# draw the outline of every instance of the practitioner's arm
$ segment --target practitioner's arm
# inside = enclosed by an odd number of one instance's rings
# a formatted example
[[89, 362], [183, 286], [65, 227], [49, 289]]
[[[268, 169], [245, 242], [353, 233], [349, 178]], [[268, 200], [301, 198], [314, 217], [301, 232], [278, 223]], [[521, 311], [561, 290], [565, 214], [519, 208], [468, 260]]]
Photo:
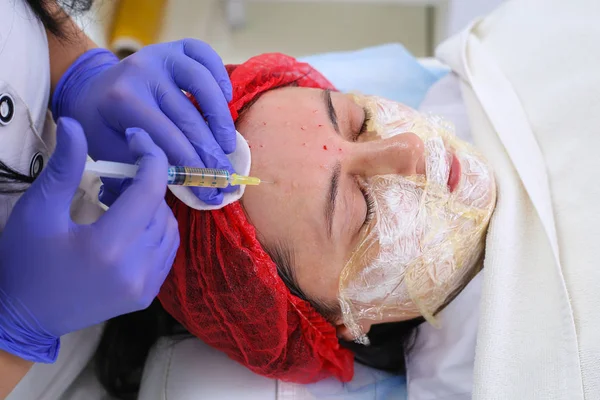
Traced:
[[5, 399], [20, 381], [27, 373], [33, 364], [33, 363], [22, 359], [9, 353], [0, 350], [0, 399]]

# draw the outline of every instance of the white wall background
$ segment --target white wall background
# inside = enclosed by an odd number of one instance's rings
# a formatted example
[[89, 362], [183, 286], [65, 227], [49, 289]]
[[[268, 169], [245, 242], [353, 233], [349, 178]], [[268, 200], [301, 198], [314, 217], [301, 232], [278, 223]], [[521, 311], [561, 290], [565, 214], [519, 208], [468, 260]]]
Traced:
[[447, 36], [450, 36], [458, 32], [476, 17], [485, 15], [497, 7], [506, 0], [453, 0], [448, 2], [446, 14], [446, 24], [445, 31]]
[[[168, 0], [159, 41], [175, 40], [184, 37], [195, 37], [210, 43], [222, 57], [226, 63], [239, 62], [262, 52], [279, 51], [295, 56], [301, 56], [320, 52], [350, 50], [390, 42], [401, 42], [417, 56], [431, 55], [433, 48], [448, 35], [457, 32], [474, 17], [485, 14], [500, 4], [503, 0], [248, 0], [234, 0], [243, 4], [243, 26], [236, 28], [228, 24], [227, 0]], [[94, 12], [80, 18], [80, 24], [100, 45], [106, 46], [106, 31], [110, 25], [115, 0], [97, 0]]]

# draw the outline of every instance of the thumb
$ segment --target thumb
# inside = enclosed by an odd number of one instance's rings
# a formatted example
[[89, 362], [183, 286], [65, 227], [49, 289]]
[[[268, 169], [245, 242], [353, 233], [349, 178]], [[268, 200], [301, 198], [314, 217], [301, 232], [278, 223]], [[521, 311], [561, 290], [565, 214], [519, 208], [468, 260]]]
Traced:
[[[31, 186], [30, 191], [38, 193], [46, 203], [46, 207], [65, 207], [68, 213], [71, 201], [80, 183], [85, 166], [87, 155], [87, 143], [81, 125], [73, 119], [64, 117], [58, 120], [57, 127], [57, 140], [56, 147], [46, 167]], [[55, 212], [65, 211], [54, 209]]]

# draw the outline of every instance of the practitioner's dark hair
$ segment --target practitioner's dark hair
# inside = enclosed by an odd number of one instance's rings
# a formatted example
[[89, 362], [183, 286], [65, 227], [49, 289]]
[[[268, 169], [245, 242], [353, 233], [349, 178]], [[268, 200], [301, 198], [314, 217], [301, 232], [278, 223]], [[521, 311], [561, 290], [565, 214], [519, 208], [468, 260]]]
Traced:
[[[59, 38], [66, 39], [66, 34], [62, 27], [62, 20], [68, 16], [66, 15], [75, 15], [89, 10], [92, 6], [93, 0], [26, 0], [27, 3], [32, 10], [50, 33]], [[59, 4], [66, 13], [58, 12], [53, 11], [53, 5]]]

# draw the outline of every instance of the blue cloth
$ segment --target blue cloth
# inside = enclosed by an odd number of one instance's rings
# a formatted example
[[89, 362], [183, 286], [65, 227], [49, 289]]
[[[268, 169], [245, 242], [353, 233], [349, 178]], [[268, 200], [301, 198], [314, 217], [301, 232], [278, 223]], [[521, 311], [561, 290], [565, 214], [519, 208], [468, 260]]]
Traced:
[[426, 68], [400, 44], [391, 43], [350, 52], [338, 52], [321, 54], [300, 58], [299, 60], [309, 63], [326, 77], [341, 91], [376, 95], [406, 104], [414, 108], [418, 108], [432, 84], [448, 73], [448, 69], [440, 67]]

